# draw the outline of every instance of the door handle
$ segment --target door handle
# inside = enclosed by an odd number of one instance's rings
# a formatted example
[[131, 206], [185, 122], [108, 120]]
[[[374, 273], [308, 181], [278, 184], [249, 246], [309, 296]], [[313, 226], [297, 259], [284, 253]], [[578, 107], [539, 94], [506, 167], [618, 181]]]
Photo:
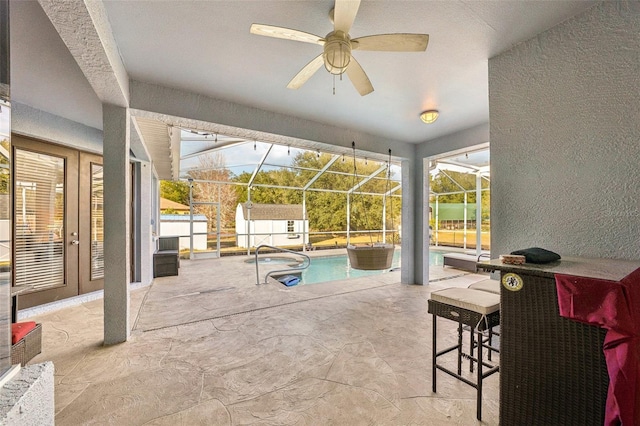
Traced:
[[79, 240], [75, 240], [75, 239], [71, 241], [71, 244], [74, 245], [78, 245], [80, 244]]

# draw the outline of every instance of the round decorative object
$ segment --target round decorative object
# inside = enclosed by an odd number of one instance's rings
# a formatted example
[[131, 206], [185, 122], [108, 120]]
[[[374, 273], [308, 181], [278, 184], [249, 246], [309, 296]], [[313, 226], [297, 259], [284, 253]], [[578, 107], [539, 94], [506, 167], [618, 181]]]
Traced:
[[523, 279], [518, 275], [514, 273], [508, 273], [503, 276], [501, 280], [503, 287], [510, 291], [520, 291], [523, 287]]

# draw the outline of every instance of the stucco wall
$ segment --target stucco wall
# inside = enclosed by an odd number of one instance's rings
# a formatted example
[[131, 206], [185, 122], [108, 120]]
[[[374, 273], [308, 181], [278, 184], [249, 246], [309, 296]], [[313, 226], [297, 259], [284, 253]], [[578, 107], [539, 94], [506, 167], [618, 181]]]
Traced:
[[54, 425], [55, 404], [54, 399], [54, 364], [49, 361], [44, 363], [29, 365], [21, 369], [19, 373], [0, 389], [0, 424], [5, 425], [38, 426]]
[[640, 91], [640, 2], [605, 2], [489, 60], [490, 135], [491, 143], [491, 193], [492, 257], [529, 246], [541, 246], [566, 255], [617, 258], [640, 258]]
[[22, 135], [31, 137], [98, 154], [102, 154], [102, 132], [97, 129], [86, 126], [20, 103], [13, 103], [12, 132]]

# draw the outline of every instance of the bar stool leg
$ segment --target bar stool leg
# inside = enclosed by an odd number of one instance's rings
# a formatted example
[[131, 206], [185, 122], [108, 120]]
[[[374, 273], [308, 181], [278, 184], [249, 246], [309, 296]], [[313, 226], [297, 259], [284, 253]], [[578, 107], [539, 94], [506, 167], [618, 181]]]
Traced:
[[458, 339], [457, 356], [458, 354], [457, 361], [458, 361], [457, 368], [458, 366], [457, 371], [458, 375], [461, 375], [462, 361], [462, 337], [463, 335], [462, 324], [460, 321], [458, 324]]
[[432, 389], [433, 393], [436, 393], [436, 358], [437, 354], [436, 341], [436, 315], [432, 315], [433, 320], [432, 325]]
[[469, 366], [469, 370], [472, 374], [474, 370], [473, 362], [474, 352], [475, 344], [476, 346], [474, 331], [472, 328], [470, 331], [470, 351]]
[[[488, 331], [489, 341], [488, 339], [488, 344], [491, 348], [492, 344], [492, 338], [493, 334], [492, 329], [493, 328], [489, 327]], [[492, 351], [489, 347], [488, 349], [488, 360], [491, 361], [492, 361]]]
[[[482, 398], [483, 366], [483, 362], [482, 337], [482, 332], [478, 330], [478, 350], [477, 381], [477, 419], [481, 421]], [[472, 330], [471, 334], [473, 335], [474, 331]]]

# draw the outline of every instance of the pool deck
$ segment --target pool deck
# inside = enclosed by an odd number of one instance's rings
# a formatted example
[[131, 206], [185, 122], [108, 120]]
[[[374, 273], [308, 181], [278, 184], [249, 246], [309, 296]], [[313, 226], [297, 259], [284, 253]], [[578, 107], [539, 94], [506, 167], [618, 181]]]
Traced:
[[[170, 425], [214, 424], [218, 425], [325, 424], [410, 424], [423, 425], [498, 424], [498, 376], [485, 381], [482, 423], [475, 421], [475, 389], [439, 373], [438, 394], [431, 393], [431, 317], [425, 308], [431, 291], [442, 288], [467, 285], [487, 278], [437, 266], [432, 268], [432, 283], [422, 286], [400, 284], [400, 271], [341, 281], [288, 288], [274, 281], [256, 286], [254, 265], [245, 264], [246, 256], [181, 262], [180, 276], [156, 278], [151, 286], [131, 292], [131, 337], [127, 343], [106, 347], [102, 346], [102, 299], [29, 318], [43, 323], [43, 351], [32, 363], [53, 360], [55, 365], [56, 421], [58, 425], [94, 424], [128, 424]], [[455, 342], [455, 323], [439, 321], [440, 345]], [[328, 251], [316, 251], [311, 256], [329, 255]]]

